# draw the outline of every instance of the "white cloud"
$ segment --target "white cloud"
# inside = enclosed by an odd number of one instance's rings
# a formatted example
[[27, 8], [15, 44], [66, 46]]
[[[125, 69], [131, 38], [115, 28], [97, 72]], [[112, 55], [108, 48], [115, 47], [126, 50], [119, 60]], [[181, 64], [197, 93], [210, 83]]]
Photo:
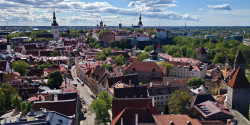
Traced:
[[[12, 25], [17, 25], [19, 21], [20, 23], [23, 21], [28, 24], [31, 22], [35, 25], [42, 23], [50, 24], [52, 19], [52, 8], [54, 7], [56, 11], [57, 15], [58, 22], [59, 24], [63, 23], [63, 25], [75, 24], [84, 22], [93, 23], [97, 22], [101, 19], [105, 19], [108, 22], [115, 22], [119, 19], [118, 21], [123, 21], [122, 17], [123, 18], [127, 18], [125, 20], [129, 18], [131, 20], [130, 16], [137, 16], [141, 13], [143, 17], [147, 17], [153, 19], [160, 19], [181, 20], [185, 20], [200, 21], [197, 17], [192, 16], [188, 14], [180, 14], [173, 12], [167, 12], [165, 8], [172, 7], [176, 7], [173, 0], [156, 0], [152, 1], [146, 0], [130, 0], [129, 8], [119, 8], [114, 6], [107, 2], [92, 2], [88, 3], [82, 2], [78, 0], [55, 0], [55, 6], [53, 0], [0, 0], [0, 15], [3, 15], [6, 11], [11, 24], [12, 21]], [[14, 22], [17, 21], [17, 23]]]
[[212, 10], [231, 10], [231, 8], [229, 4], [223, 4], [221, 5], [217, 5], [211, 6], [213, 5], [208, 5], [206, 6]]

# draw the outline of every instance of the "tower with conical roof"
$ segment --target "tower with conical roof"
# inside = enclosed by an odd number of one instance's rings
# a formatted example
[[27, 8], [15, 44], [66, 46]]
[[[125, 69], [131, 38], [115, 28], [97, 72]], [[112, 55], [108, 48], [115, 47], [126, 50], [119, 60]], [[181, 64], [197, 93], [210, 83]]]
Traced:
[[141, 19], [142, 21], [141, 15], [140, 13], [139, 21], [138, 25], [140, 29], [143, 29], [143, 25]]
[[239, 51], [235, 59], [234, 64], [234, 70], [238, 69], [238, 67], [242, 67], [241, 68], [245, 75], [245, 69], [246, 61], [241, 51], [239, 49]]
[[57, 22], [56, 23], [56, 18], [55, 11], [53, 11], [53, 21], [51, 26], [52, 28], [51, 32], [52, 32], [54, 39], [58, 40], [59, 38], [59, 27], [58, 29], [59, 26]]
[[239, 112], [248, 119], [249, 110], [250, 88], [250, 84], [243, 71], [241, 67], [238, 67], [232, 76], [231, 80], [227, 83], [228, 87], [227, 92], [227, 97], [225, 101], [225, 105], [228, 107], [238, 111]]

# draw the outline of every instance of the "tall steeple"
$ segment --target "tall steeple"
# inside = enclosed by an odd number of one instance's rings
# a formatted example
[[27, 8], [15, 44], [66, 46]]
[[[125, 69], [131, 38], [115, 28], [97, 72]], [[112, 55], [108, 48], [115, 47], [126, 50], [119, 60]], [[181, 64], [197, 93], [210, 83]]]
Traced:
[[55, 40], [58, 40], [59, 38], [59, 30], [58, 26], [59, 26], [57, 22], [56, 23], [56, 19], [55, 10], [53, 10], [53, 21], [51, 25], [52, 29], [51, 31]]
[[56, 21], [56, 17], [54, 9], [53, 11], [53, 21], [52, 26], [58, 26], [57, 22]]
[[140, 13], [139, 21], [141, 21], [141, 15]]

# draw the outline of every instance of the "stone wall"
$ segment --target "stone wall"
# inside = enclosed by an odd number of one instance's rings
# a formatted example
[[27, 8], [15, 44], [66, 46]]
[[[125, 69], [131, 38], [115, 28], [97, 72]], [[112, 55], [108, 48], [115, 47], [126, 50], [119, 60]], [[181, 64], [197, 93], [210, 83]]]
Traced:
[[242, 114], [235, 110], [231, 109], [230, 108], [230, 112], [235, 116], [235, 120], [236, 118], [238, 122], [238, 125], [250, 125], [250, 121], [243, 116]]

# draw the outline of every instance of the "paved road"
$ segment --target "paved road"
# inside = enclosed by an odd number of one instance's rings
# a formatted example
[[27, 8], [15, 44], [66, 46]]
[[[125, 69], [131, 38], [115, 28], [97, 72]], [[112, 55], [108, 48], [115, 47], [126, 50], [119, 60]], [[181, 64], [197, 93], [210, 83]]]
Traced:
[[[80, 97], [83, 97], [84, 101], [85, 99], [85, 104], [82, 104], [82, 107], [85, 107], [83, 106], [87, 107], [91, 104], [93, 100], [90, 96], [90, 92], [91, 92], [89, 88], [86, 85], [82, 86], [81, 83], [80, 83], [76, 80], [78, 79], [76, 75], [75, 68], [75, 66], [72, 66], [71, 68], [71, 72], [74, 80], [72, 82], [78, 83], [77, 84], [77, 88], [80, 92]], [[80, 121], [80, 125], [94, 125], [94, 121], [95, 115], [96, 114], [92, 113], [89, 112], [85, 114], [86, 118], [86, 120], [82, 120]]]

